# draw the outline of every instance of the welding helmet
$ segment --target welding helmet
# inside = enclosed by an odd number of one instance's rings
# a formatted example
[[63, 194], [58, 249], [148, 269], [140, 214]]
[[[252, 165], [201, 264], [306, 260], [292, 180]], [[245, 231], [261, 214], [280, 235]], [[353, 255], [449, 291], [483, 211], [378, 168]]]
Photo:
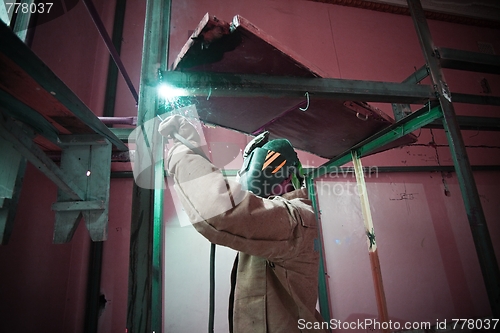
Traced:
[[293, 147], [289, 141], [285, 139], [281, 139], [269, 140], [269, 132], [266, 131], [255, 138], [246, 146], [243, 155], [244, 160], [242, 168], [238, 171], [239, 181], [243, 188], [261, 197], [268, 197], [272, 195], [280, 195], [287, 191], [282, 191], [290, 181], [294, 189], [298, 189], [302, 187], [303, 179], [302, 166]]

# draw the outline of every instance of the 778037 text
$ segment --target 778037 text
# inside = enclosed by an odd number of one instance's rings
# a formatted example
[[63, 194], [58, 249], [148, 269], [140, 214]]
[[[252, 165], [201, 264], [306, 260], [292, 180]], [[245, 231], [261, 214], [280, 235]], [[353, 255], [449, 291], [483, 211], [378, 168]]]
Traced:
[[[452, 319], [451, 327], [453, 330], [458, 329], [462, 330], [467, 329], [475, 330], [478, 329], [495, 330], [500, 319], [491, 318], [493, 319], [487, 318], [483, 319]], [[445, 322], [445, 327], [446, 325], [446, 319]]]
[[12, 2], [10, 3], [5, 3], [7, 13], [21, 13], [25, 14], [32, 13], [30, 14], [38, 13], [40, 14], [49, 13], [53, 5], [53, 3], [42, 3], [44, 2], [36, 3], [30, 3], [32, 4], [24, 3], [16, 3]]

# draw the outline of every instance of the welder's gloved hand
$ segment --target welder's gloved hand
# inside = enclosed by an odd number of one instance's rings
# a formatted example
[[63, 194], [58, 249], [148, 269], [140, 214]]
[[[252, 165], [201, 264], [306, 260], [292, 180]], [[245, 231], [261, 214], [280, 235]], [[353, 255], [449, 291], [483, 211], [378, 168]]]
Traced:
[[193, 124], [190, 123], [185, 117], [178, 115], [174, 115], [168, 117], [161, 122], [158, 129], [161, 135], [167, 138], [173, 138], [177, 142], [173, 134], [177, 133], [181, 136], [187, 140], [197, 142], [195, 143], [200, 143], [200, 138], [199, 134]]

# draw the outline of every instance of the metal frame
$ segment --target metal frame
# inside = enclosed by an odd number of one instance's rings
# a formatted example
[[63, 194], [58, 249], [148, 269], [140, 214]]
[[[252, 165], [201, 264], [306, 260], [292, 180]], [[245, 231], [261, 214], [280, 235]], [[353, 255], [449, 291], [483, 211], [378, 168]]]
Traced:
[[[129, 332], [162, 332], [162, 326], [162, 234], [163, 202], [163, 191], [164, 171], [162, 155], [163, 151], [163, 140], [152, 140], [151, 145], [143, 149], [138, 147], [136, 163], [143, 160], [140, 156], [149, 161], [152, 156], [154, 168], [150, 168], [145, 176], [155, 185], [153, 190], [142, 188], [134, 183], [133, 196], [129, 276], [129, 290], [127, 328]], [[149, 138], [156, 138], [159, 134], [156, 126], [150, 126], [157, 115], [158, 101], [157, 86], [159, 82], [159, 71], [166, 71], [170, 31], [171, 0], [148, 0], [146, 4], [146, 12], [141, 77], [139, 92], [138, 117], [137, 121], [142, 133]]]
[[[498, 268], [483, 213], [460, 131], [459, 124], [453, 110], [452, 97], [458, 102], [499, 105], [500, 99], [496, 97], [485, 98], [479, 95], [451, 94], [443, 77], [441, 68], [451, 66], [468, 70], [497, 72], [500, 57], [496, 56], [489, 57], [448, 49], [436, 49], [433, 45], [422, 7], [419, 0], [407, 0], [427, 64], [402, 83], [396, 83], [318, 78], [308, 79], [245, 75], [171, 72], [166, 70], [164, 60], [148, 56], [150, 47], [156, 50], [161, 41], [168, 43], [169, 34], [163, 35], [163, 40], [151, 37], [151, 26], [160, 26], [160, 31], [169, 31], [166, 27], [169, 17], [165, 17], [165, 21], [161, 21], [162, 11], [158, 0], [148, 0], [145, 35], [145, 52], [142, 84], [154, 82], [156, 78], [150, 66], [161, 63], [163, 80], [175, 86], [187, 89], [186, 95], [194, 96], [303, 96], [304, 91], [326, 97], [368, 102], [382, 102], [395, 103], [396, 123], [307, 174], [307, 182], [311, 199], [316, 210], [317, 204], [314, 180], [350, 161], [354, 153], [359, 158], [404, 135], [422, 127], [427, 126], [437, 120], [441, 120], [447, 133], [466, 209], [474, 238], [493, 315], [498, 318], [499, 280]], [[151, 196], [143, 202], [144, 196], [136, 193], [134, 200], [145, 212], [157, 230], [162, 208], [151, 204], [155, 200]], [[330, 318], [325, 266], [322, 253], [322, 261], [320, 269], [320, 299], [321, 311], [325, 319]], [[139, 298], [135, 297], [129, 299], [129, 318], [143, 316], [146, 322], [146, 317], [161, 317], [161, 306], [156, 308], [157, 303], [143, 304], [140, 313], [131, 312], [130, 307]], [[146, 87], [141, 90], [139, 102], [139, 123], [143, 122], [155, 115], [141, 111], [141, 100], [149, 96], [149, 101], [156, 101], [156, 96], [143, 94], [142, 90], [150, 91], [151, 87]], [[410, 114], [404, 104], [422, 103], [429, 102], [425, 107]], [[148, 256], [145, 246], [143, 251], [137, 249], [135, 253], [157, 262], [156, 255]], [[431, 75], [432, 86], [414, 84]], [[161, 294], [161, 285], [155, 284], [152, 289], [153, 294]], [[159, 246], [157, 240], [150, 237], [150, 243], [156, 250]], [[136, 286], [136, 290], [149, 285], [146, 280], [144, 285]], [[130, 332], [140, 332], [136, 330], [129, 326]], [[161, 332], [161, 326], [157, 326], [156, 332]], [[157, 320], [152, 319], [154, 326], [158, 324]], [[133, 213], [133, 218], [139, 216]], [[431, 105], [430, 101], [437, 102]], [[163, 51], [168, 49], [165, 45]]]
[[[43, 89], [53, 95], [55, 100], [71, 112], [75, 120], [88, 126], [95, 134], [81, 134], [75, 135], [59, 134], [53, 125], [38, 112], [17, 99], [16, 90], [0, 90], [0, 123], [2, 144], [14, 150], [13, 158], [19, 153], [24, 157], [19, 163], [5, 154], [0, 161], [2, 168], [18, 168], [16, 183], [9, 183], [9, 191], [3, 196], [0, 212], [1, 244], [7, 243], [14, 218], [14, 213], [27, 159], [59, 187], [58, 202], [51, 207], [56, 211], [56, 220], [54, 232], [54, 243], [65, 242], [70, 240], [81, 216], [85, 216], [87, 227], [93, 240], [98, 241], [105, 240], [107, 235], [107, 225], [109, 190], [109, 177], [112, 144], [119, 150], [124, 151], [128, 150], [127, 146], [113, 134], [41, 60], [33, 54], [29, 47], [2, 22], [0, 22], [0, 36], [2, 40], [0, 51], [7, 62], [23, 71]], [[61, 165], [57, 165], [33, 140], [40, 136], [62, 150]], [[23, 22], [27, 23], [30, 17], [23, 17]]]
[[[452, 96], [443, 75], [440, 56], [444, 49], [439, 50], [434, 46], [422, 6], [419, 0], [407, 0], [410, 11], [426, 62], [429, 67], [432, 81], [435, 87], [437, 97], [443, 112], [443, 123], [450, 147], [461, 190], [464, 203], [476, 248], [493, 317], [498, 318], [500, 314], [500, 272], [489, 233], [476, 185], [452, 102]], [[471, 61], [472, 57], [468, 56], [460, 61], [462, 65], [472, 63], [475, 69], [480, 71], [492, 69], [490, 68], [477, 68], [477, 62]], [[482, 63], [488, 62], [491, 57], [484, 56], [478, 60]], [[490, 62], [498, 69], [499, 61]], [[470, 70], [470, 67], [465, 67], [465, 70]]]

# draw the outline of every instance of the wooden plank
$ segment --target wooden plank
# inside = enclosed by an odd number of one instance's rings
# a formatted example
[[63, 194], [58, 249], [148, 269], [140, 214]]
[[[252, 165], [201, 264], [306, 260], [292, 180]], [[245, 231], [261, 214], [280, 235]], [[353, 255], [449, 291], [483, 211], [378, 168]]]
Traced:
[[[387, 305], [383, 283], [382, 275], [378, 253], [373, 222], [364, 175], [362, 164], [357, 152], [352, 150], [352, 158], [358, 189], [362, 211], [364, 225], [367, 238], [368, 249], [371, 267], [377, 306], [379, 316], [378, 318], [381, 323], [385, 323], [389, 322], [389, 317], [387, 309]], [[382, 331], [385, 332], [390, 332], [387, 328]]]

